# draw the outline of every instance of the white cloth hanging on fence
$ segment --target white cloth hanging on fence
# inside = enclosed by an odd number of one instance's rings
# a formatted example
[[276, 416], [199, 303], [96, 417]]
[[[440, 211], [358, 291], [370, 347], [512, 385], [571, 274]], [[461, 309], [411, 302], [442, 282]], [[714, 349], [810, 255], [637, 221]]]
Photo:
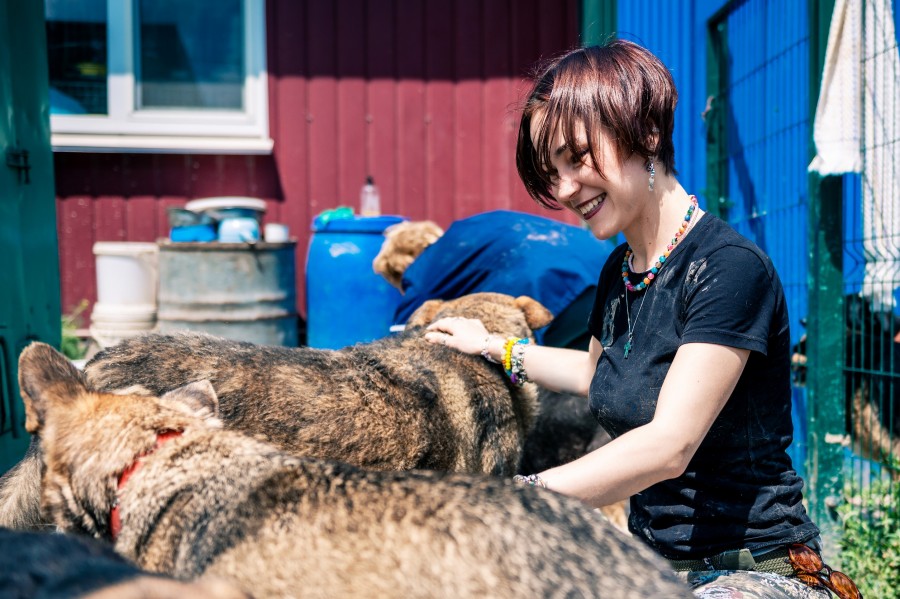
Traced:
[[817, 152], [808, 170], [828, 175], [862, 171], [861, 140], [862, 135], [861, 100], [862, 75], [859, 66], [862, 61], [862, 3], [857, 0], [836, 0], [830, 26], [820, 90], [813, 127], [813, 137]]
[[895, 307], [894, 288], [900, 285], [900, 148], [900, 58], [894, 24], [891, 0], [837, 0], [830, 28], [821, 89], [814, 122], [814, 139], [818, 153], [808, 168], [823, 175], [862, 171], [863, 205], [863, 246], [866, 261], [862, 293], [877, 311], [889, 311]]

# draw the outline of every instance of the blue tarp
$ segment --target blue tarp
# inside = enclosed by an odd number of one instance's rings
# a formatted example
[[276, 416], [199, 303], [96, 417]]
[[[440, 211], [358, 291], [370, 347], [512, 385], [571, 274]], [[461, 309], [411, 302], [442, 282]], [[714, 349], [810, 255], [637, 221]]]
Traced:
[[[512, 211], [499, 210], [480, 214], [454, 222], [440, 239], [426, 249], [406, 271], [402, 281], [404, 295], [395, 314], [395, 324], [403, 324], [417, 307], [429, 299], [451, 299], [474, 292], [500, 292], [515, 296], [526, 295], [536, 299], [556, 316], [586, 290], [595, 288], [602, 266], [615, 245], [612, 241], [600, 242], [586, 229], [538, 216]], [[537, 341], [542, 342], [542, 331], [537, 331]]]

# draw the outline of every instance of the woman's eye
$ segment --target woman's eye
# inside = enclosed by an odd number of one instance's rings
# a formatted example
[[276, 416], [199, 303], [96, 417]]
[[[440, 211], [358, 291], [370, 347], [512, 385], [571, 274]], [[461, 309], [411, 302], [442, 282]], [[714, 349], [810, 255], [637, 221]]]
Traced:
[[588, 149], [583, 149], [572, 153], [571, 156], [571, 164], [576, 165], [583, 163], [585, 156], [587, 156], [589, 152]]

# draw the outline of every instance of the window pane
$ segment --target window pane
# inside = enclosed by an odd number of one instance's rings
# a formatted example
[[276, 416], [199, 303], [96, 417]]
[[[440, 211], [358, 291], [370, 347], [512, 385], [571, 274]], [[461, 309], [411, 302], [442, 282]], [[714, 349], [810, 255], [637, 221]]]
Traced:
[[106, 0], [45, 0], [49, 69], [51, 114], [107, 114], [107, 15]]
[[137, 107], [142, 108], [164, 108], [243, 109], [244, 59], [244, 18], [241, 0], [139, 0], [140, 39], [138, 43], [139, 69], [137, 89]]

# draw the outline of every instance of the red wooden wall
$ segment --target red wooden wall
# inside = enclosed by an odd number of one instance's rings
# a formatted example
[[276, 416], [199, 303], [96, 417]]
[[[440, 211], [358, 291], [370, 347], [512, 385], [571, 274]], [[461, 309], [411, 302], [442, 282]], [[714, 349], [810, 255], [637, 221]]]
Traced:
[[357, 206], [359, 190], [367, 174], [373, 175], [382, 195], [382, 213], [434, 220], [446, 228], [453, 220], [491, 209], [506, 208], [544, 214], [574, 222], [559, 213], [546, 213], [527, 197], [514, 169], [514, 143], [517, 125], [516, 105], [527, 86], [523, 79], [536, 60], [564, 51], [577, 43], [579, 0], [268, 0], [267, 7], [270, 131], [275, 143], [272, 156], [55, 153], [63, 309], [68, 311], [82, 299], [96, 300], [93, 246], [94, 241], [150, 241], [169, 234], [165, 209], [199, 197], [234, 195], [261, 197], [269, 203], [265, 220], [287, 222], [298, 240], [298, 310], [305, 313], [304, 268], [311, 220], [318, 212], [341, 205]]

